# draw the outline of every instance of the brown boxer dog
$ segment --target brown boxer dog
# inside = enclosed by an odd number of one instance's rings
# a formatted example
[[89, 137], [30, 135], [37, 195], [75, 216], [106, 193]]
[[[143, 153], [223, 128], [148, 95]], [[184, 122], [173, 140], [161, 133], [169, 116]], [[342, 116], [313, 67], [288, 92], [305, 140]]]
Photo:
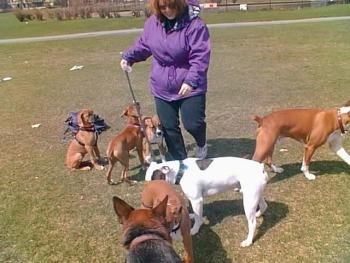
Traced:
[[309, 172], [309, 168], [312, 157], [317, 148], [328, 142], [330, 149], [338, 155], [343, 160], [350, 165], [350, 156], [345, 150], [342, 145], [342, 136], [346, 131], [346, 127], [350, 122], [350, 100], [343, 106], [345, 107], [325, 109], [288, 109], [274, 112], [264, 117], [254, 116], [253, 118], [258, 124], [256, 140], [256, 147], [252, 159], [259, 162], [265, 162], [275, 172], [279, 173], [284, 172], [282, 168], [277, 166], [272, 163], [272, 155], [276, 141], [281, 137], [288, 137], [304, 143], [304, 154], [301, 169], [307, 179], [311, 180], [315, 180], [315, 175]]

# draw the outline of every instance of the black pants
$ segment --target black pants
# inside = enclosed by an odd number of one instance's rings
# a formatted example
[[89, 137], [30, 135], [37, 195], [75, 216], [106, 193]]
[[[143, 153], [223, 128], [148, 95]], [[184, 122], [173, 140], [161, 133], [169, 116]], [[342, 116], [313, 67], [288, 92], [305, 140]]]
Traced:
[[180, 126], [179, 112], [181, 115], [181, 119], [183, 126], [187, 132], [189, 132], [193, 137], [198, 146], [203, 147], [206, 142], [206, 124], [205, 120], [206, 98], [205, 94], [174, 101], [166, 101], [155, 97], [155, 102], [156, 110], [162, 124], [164, 131], [164, 138], [169, 152], [174, 160], [182, 160], [187, 158], [187, 154]]

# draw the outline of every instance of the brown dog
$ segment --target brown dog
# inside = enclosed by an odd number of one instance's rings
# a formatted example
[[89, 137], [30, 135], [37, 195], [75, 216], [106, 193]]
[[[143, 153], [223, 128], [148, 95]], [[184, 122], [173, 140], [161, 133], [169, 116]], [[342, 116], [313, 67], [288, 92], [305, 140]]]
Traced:
[[151, 161], [156, 161], [156, 158], [154, 153], [157, 147], [159, 152], [159, 156], [162, 162], [166, 162], [165, 155], [166, 150], [163, 142], [164, 140], [163, 135], [162, 126], [160, 121], [158, 115], [154, 115], [152, 116], [147, 116], [143, 117], [143, 119], [145, 126], [145, 138], [143, 141], [144, 158], [147, 163], [151, 163]]
[[279, 137], [289, 137], [304, 143], [304, 154], [301, 169], [307, 179], [311, 180], [315, 180], [315, 175], [309, 172], [309, 168], [312, 156], [317, 148], [328, 142], [330, 149], [348, 164], [350, 165], [350, 156], [342, 146], [342, 136], [345, 132], [345, 128], [350, 122], [350, 100], [344, 107], [328, 109], [290, 109], [274, 112], [264, 117], [254, 116], [254, 120], [258, 122], [255, 153], [254, 151], [253, 160], [266, 163], [273, 171], [278, 173], [283, 172], [282, 168], [277, 166], [272, 163], [272, 156], [275, 143]]
[[192, 238], [190, 234], [191, 227], [191, 223], [185, 200], [180, 193], [176, 191], [174, 187], [167, 182], [162, 180], [155, 180], [153, 181], [149, 181], [145, 186], [142, 193], [142, 208], [152, 208], [157, 206], [161, 200], [162, 200], [168, 195], [168, 199], [166, 211], [166, 220], [171, 228], [171, 233], [173, 237], [178, 237], [177, 233], [179, 229], [180, 230], [183, 242], [184, 248], [185, 253], [183, 262], [188, 263], [194, 263], [192, 243]]
[[122, 243], [128, 252], [126, 258], [125, 262], [130, 263], [182, 263], [181, 259], [172, 246], [171, 242], [171, 238], [169, 234], [169, 227], [165, 219], [168, 200], [167, 196], [156, 206], [151, 209], [135, 209], [121, 199], [114, 195], [113, 200], [114, 209], [119, 219], [119, 221], [123, 226], [123, 239]]
[[100, 154], [97, 143], [98, 139], [98, 135], [95, 131], [93, 124], [94, 122], [95, 116], [93, 111], [88, 109], [84, 109], [79, 112], [77, 117], [78, 121], [79, 129], [74, 138], [71, 142], [68, 148], [66, 156], [66, 166], [72, 169], [87, 170], [91, 170], [91, 165], [87, 164], [83, 165], [83, 160], [84, 156], [88, 153], [91, 162], [94, 167], [99, 170], [103, 170], [105, 168], [97, 163], [100, 159]]
[[129, 169], [129, 151], [136, 148], [137, 153], [141, 164], [144, 171], [147, 167], [144, 160], [143, 153], [143, 133], [140, 126], [141, 126], [139, 114], [140, 110], [139, 108], [139, 104], [131, 104], [124, 110], [120, 117], [127, 116], [128, 118], [127, 126], [121, 131], [109, 142], [106, 153], [109, 164], [106, 176], [107, 176], [107, 182], [110, 184], [116, 184], [111, 178], [112, 174], [111, 173], [114, 166], [117, 161], [119, 161], [123, 167], [121, 178], [121, 182], [126, 182], [132, 185], [136, 183], [136, 181], [132, 181], [127, 178], [127, 174]]

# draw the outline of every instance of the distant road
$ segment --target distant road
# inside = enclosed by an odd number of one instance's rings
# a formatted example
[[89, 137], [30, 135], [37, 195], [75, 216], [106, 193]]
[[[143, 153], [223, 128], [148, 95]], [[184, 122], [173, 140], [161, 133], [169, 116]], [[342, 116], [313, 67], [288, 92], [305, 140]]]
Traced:
[[[111, 35], [118, 35], [136, 33], [141, 32], [143, 28], [136, 28], [132, 29], [117, 30], [107, 31], [103, 31], [83, 33], [70, 34], [49, 36], [37, 37], [18, 38], [12, 39], [0, 39], [0, 44], [23, 43], [34, 42], [47, 41], [62, 40], [82, 38], [86, 38], [102, 36]], [[343, 16], [339, 17], [334, 17], [312, 18], [308, 19], [286, 20], [275, 21], [255, 22], [243, 22], [231, 23], [209, 24], [208, 27], [211, 28], [216, 28], [239, 27], [257, 26], [264, 25], [271, 25], [290, 24], [297, 23], [320, 22], [330, 21], [345, 20], [350, 20], [350, 16]]]

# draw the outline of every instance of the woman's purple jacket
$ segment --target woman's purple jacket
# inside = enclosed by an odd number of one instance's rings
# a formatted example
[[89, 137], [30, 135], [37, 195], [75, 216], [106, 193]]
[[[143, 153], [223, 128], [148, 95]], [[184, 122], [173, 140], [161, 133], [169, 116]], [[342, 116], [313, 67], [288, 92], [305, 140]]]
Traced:
[[198, 15], [200, 10], [198, 4], [189, 3], [189, 12], [183, 15], [178, 21], [173, 29], [167, 32], [166, 31], [162, 22], [153, 15], [147, 19], [140, 37], [135, 42], [122, 56], [131, 66], [136, 62], [143, 61], [153, 55], [152, 67], [150, 75], [150, 88], [153, 96], [168, 101], [178, 100], [183, 98], [178, 93], [183, 83], [189, 84], [194, 89], [188, 97], [206, 93], [207, 89], [207, 73], [209, 65], [211, 48], [208, 28]]

